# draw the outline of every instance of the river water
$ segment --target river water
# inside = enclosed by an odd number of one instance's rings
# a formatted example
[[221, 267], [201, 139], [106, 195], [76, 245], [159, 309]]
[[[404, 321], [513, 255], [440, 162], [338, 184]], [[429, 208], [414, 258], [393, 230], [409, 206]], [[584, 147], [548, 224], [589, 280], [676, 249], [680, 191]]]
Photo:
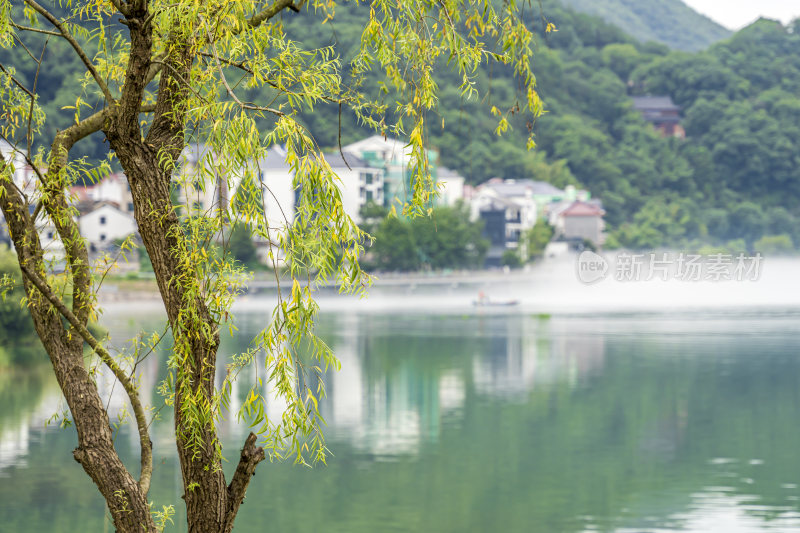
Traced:
[[[343, 364], [341, 372], [327, 374], [328, 397], [322, 406], [327, 422], [328, 465], [308, 468], [277, 462], [260, 464], [237, 522], [237, 531], [326, 532], [639, 532], [682, 531], [731, 533], [773, 531], [800, 533], [800, 307], [788, 304], [690, 306], [682, 310], [598, 308], [579, 305], [545, 314], [534, 304], [493, 312], [472, 308], [463, 293], [461, 310], [452, 300], [442, 308], [424, 304], [412, 311], [405, 305], [343, 306], [319, 317], [319, 333], [331, 344]], [[112, 531], [101, 497], [70, 454], [75, 445], [74, 431], [51, 419], [65, 407], [47, 368], [0, 373], [0, 532], [63, 532]], [[156, 470], [151, 495], [156, 505], [175, 504], [175, 524], [168, 531], [183, 531], [181, 488], [168, 411], [152, 428]], [[161, 328], [158, 313], [118, 307], [104, 317], [113, 342], [119, 343], [141, 331]], [[248, 301], [237, 314], [238, 336], [224, 340], [222, 353], [235, 353], [262, 326], [267, 302]], [[142, 364], [144, 397], [152, 406], [164, 405], [155, 388], [164, 376], [165, 344]], [[228, 419], [220, 429], [232, 464], [247, 429]], [[136, 472], [136, 436], [124, 425], [117, 435], [118, 448]], [[99, 380], [114, 415], [124, 408], [119, 391], [101, 376]], [[233, 393], [241, 401], [245, 386]]]

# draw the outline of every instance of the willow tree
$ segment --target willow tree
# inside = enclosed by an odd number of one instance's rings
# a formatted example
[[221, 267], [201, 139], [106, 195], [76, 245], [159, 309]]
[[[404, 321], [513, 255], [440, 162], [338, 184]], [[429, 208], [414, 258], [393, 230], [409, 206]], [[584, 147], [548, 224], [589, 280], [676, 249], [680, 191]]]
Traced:
[[[0, 202], [19, 261], [28, 307], [76, 426], [78, 443], [73, 455], [100, 490], [118, 532], [155, 531], [160, 527], [148, 495], [153, 466], [148, 428], [152, 414], [138, 393], [137, 377], [122, 353], [111, 353], [86, 327], [98, 315], [97, 290], [109, 263], [90, 262], [69, 195], [69, 187], [84, 174], [97, 174], [74, 147], [101, 131], [110, 146], [109, 159], [122, 168], [130, 186], [138, 230], [154, 271], [174, 344], [162, 393], [174, 410], [175, 436], [182, 476], [189, 532], [230, 531], [256, 466], [268, 454], [312, 462], [326, 458], [318, 402], [323, 393], [321, 369], [338, 363], [326, 345], [313, 335], [314, 287], [322, 281], [339, 283], [342, 291], [362, 291], [370, 282], [359, 266], [359, 256], [368, 239], [344, 212], [335, 174], [298, 116], [324, 104], [353, 112], [365, 129], [408, 138], [413, 194], [404, 211], [411, 216], [425, 213], [434, 192], [425, 149], [426, 120], [436, 112], [437, 92], [433, 69], [445, 64], [459, 72], [465, 99], [479, 97], [473, 78], [483, 62], [498, 62], [513, 70], [520, 79], [519, 99], [504, 110], [494, 108], [500, 132], [508, 128], [509, 114], [540, 112], [530, 67], [532, 36], [522, 17], [538, 23], [539, 11], [510, 0], [376, 0], [356, 7], [369, 12], [357, 55], [343, 66], [334, 48], [308, 49], [288, 38], [281, 28], [285, 17], [307, 17], [309, 26], [335, 18], [334, 0], [63, 0], [49, 7], [41, 0], [0, 0], [0, 46], [25, 48], [28, 64], [1, 66], [2, 137], [16, 147], [18, 157], [5, 157], [0, 183]], [[229, 308], [236, 292], [237, 266], [226, 254], [208, 254], [206, 245], [235, 223], [244, 223], [270, 246], [269, 258], [279, 264], [280, 301], [247, 352], [234, 356], [219, 387], [214, 382], [221, 329], [229, 325]], [[44, 52], [24, 45], [33, 37], [66, 42], [85, 68], [85, 77], [74, 89], [75, 122], [49, 139], [40, 138], [45, 120], [36, 92]], [[256, 353], [266, 353], [266, 376], [286, 406], [280, 419], [266, 418], [261, 385], [255, 382], [238, 415], [258, 429], [246, 438], [232, 479], [225, 478], [217, 426], [228, 405], [232, 382], [242, 366], [256, 364]], [[116, 452], [108, 413], [93, 379], [93, 364], [107, 365], [128, 395], [142, 451], [138, 476], [124, 465]], [[297, 216], [277, 229], [263, 206], [270, 184], [261, 182], [257, 163], [276, 143], [284, 146], [294, 176]], [[191, 215], [177, 209], [171, 196], [177, 179], [198, 188], [252, 189], [234, 202], [220, 202], [215, 210]], [[43, 223], [51, 224], [64, 250], [66, 268], [52, 268], [36, 228]], [[181, 156], [190, 142], [202, 142], [213, 155], [186, 171]], [[36, 175], [32, 188], [15, 179], [21, 156]], [[263, 95], [263, 101], [246, 101], [243, 91]], [[36, 70], [32, 81], [17, 72]], [[85, 343], [95, 358], [84, 358]], [[380, 80], [378, 90], [367, 80]]]

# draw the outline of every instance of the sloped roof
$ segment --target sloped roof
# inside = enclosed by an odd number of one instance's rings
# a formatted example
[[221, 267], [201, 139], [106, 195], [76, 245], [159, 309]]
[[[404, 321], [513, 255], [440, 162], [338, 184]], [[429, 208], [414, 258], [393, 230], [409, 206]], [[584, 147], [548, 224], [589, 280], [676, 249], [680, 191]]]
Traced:
[[602, 208], [595, 204], [581, 201], [575, 201], [566, 209], [561, 214], [561, 216], [597, 216], [601, 217], [606, 213]]
[[[90, 208], [86, 212], [82, 212], [81, 216], [89, 215], [99, 210], [104, 208], [108, 208], [127, 218], [131, 220], [136, 220], [133, 216], [126, 212], [121, 209], [119, 205], [114, 202], [108, 201], [103, 201], [92, 204]], [[84, 206], [85, 209], [90, 206]]]
[[347, 168], [348, 166], [351, 168], [366, 168], [371, 166], [367, 162], [359, 157], [355, 153], [345, 151], [341, 153], [337, 152], [328, 153], [324, 154], [325, 160], [334, 168]]
[[675, 104], [669, 96], [638, 96], [632, 98], [634, 109], [639, 111], [658, 110], [665, 111], [663, 110], [679, 111], [680, 107]]
[[546, 182], [525, 179], [523, 180], [514, 180], [492, 181], [485, 183], [484, 186], [489, 187], [496, 191], [499, 195], [507, 197], [524, 196], [528, 193], [539, 196], [553, 196], [564, 195], [563, 191]]
[[270, 169], [282, 169], [289, 170], [289, 166], [285, 160], [287, 152], [284, 148], [278, 145], [274, 145], [269, 148], [265, 157], [259, 160], [258, 165], [261, 170]]
[[403, 159], [410, 156], [411, 148], [406, 146], [409, 143], [390, 137], [385, 138], [381, 135], [374, 135], [369, 137], [344, 146], [342, 151], [358, 154], [362, 156], [370, 152], [377, 152], [381, 154], [380, 157], [384, 159]]

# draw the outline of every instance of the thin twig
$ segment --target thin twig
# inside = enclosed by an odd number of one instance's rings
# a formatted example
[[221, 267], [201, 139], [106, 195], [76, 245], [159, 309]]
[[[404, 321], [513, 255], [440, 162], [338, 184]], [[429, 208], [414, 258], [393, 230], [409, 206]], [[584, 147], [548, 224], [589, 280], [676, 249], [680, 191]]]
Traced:
[[61, 33], [48, 30], [20, 25], [10, 21], [10, 25], [15, 28], [20, 30], [44, 34], [48, 35], [61, 37], [62, 35]]
[[44, 43], [40, 57], [37, 62], [37, 66], [33, 83], [29, 113], [27, 129], [27, 148], [29, 154], [32, 149], [32, 120], [35, 101], [34, 95], [36, 94], [39, 76], [46, 49], [49, 42], [49, 38], [47, 38]]
[[29, 6], [44, 17], [54, 26], [58, 29], [62, 37], [68, 41], [77, 54], [100, 88], [109, 103], [113, 103], [115, 100], [107, 85], [98, 72], [94, 65], [78, 42], [59, 20], [46, 9], [34, 0], [24, 0]]

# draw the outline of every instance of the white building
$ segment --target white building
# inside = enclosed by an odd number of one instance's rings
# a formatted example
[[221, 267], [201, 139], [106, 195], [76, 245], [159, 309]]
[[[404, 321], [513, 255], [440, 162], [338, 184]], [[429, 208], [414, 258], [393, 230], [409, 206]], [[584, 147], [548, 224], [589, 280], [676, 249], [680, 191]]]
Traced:
[[439, 166], [437, 169], [437, 180], [439, 195], [437, 199], [437, 204], [452, 207], [458, 202], [464, 200], [465, 192], [465, 178], [456, 172], [448, 168]]
[[585, 201], [575, 201], [567, 208], [559, 212], [554, 228], [556, 236], [567, 240], [590, 241], [597, 246], [602, 246], [605, 241], [605, 224], [603, 218], [605, 213], [599, 201], [595, 200]]
[[381, 135], [374, 135], [343, 147], [343, 152], [349, 152], [355, 154], [360, 157], [371, 161], [375, 160], [379, 160], [390, 166], [398, 167], [397, 171], [404, 171], [409, 164], [411, 152], [411, 148], [406, 143], [390, 137], [385, 137]]
[[325, 158], [339, 178], [337, 184], [339, 188], [345, 213], [357, 223], [361, 222], [360, 212], [363, 207], [371, 203], [383, 206], [384, 182], [384, 175], [383, 170], [369, 165], [366, 161], [351, 153], [343, 152], [343, 155], [339, 153], [325, 154]]
[[229, 195], [228, 190], [236, 187], [229, 187], [230, 173], [225, 170], [218, 156], [209, 145], [195, 143], [187, 146], [181, 155], [178, 164], [179, 170], [173, 181], [177, 200], [187, 214], [204, 214], [210, 216], [215, 208], [223, 204], [227, 209]]
[[[324, 154], [325, 159], [338, 177], [336, 184], [339, 189], [345, 213], [355, 221], [360, 222], [360, 209], [371, 202], [383, 205], [384, 183], [383, 170], [372, 166], [354, 154], [344, 151], [344, 157], [339, 153]], [[263, 196], [265, 213], [271, 228], [284, 228], [294, 222], [300, 184], [294, 184], [294, 170], [285, 162], [286, 152], [281, 146], [274, 146], [268, 151], [267, 156], [259, 161], [257, 166], [264, 187]]]
[[[382, 169], [384, 184], [384, 205], [388, 207], [399, 201], [406, 203], [411, 200], [413, 192], [409, 167], [412, 149], [407, 143], [393, 138], [380, 135], [375, 135], [343, 147], [345, 153], [351, 153], [366, 161], [369, 166]], [[464, 199], [464, 178], [452, 170], [437, 166], [439, 157], [434, 150], [426, 150], [433, 180], [439, 187], [439, 196], [434, 202], [438, 205], [452, 206], [459, 200]]]
[[109, 203], [104, 203], [80, 217], [79, 222], [80, 233], [91, 245], [97, 248], [104, 248], [110, 245], [114, 240], [124, 238], [133, 233], [137, 232], [137, 224], [132, 216]]
[[[487, 259], [488, 265], [500, 262], [503, 252], [508, 249], [518, 249], [520, 245], [520, 238], [537, 223], [538, 211], [537, 202], [532, 189], [526, 181], [502, 180], [495, 178], [474, 189], [470, 203], [471, 220], [476, 220], [480, 218], [484, 219], [484, 231], [491, 243]], [[526, 250], [520, 250], [523, 256]]]
[[[380, 135], [374, 135], [343, 147], [343, 151], [351, 153], [364, 160], [371, 166], [383, 170], [384, 188], [384, 206], [394, 205], [398, 201], [404, 203], [409, 201], [412, 194], [410, 180], [409, 164], [411, 160], [411, 147], [404, 142], [393, 138]], [[430, 161], [435, 163], [435, 154], [430, 152], [428, 156]]]
[[285, 160], [287, 153], [283, 147], [275, 145], [268, 150], [266, 157], [258, 161], [257, 170], [260, 174], [262, 193], [265, 215], [270, 227], [282, 232], [293, 223], [295, 215], [295, 203], [294, 172]]
[[58, 261], [64, 259], [65, 255], [65, 250], [63, 244], [58, 235], [55, 225], [44, 215], [40, 215], [36, 227], [39, 237], [41, 246], [43, 250], [45, 259]]

